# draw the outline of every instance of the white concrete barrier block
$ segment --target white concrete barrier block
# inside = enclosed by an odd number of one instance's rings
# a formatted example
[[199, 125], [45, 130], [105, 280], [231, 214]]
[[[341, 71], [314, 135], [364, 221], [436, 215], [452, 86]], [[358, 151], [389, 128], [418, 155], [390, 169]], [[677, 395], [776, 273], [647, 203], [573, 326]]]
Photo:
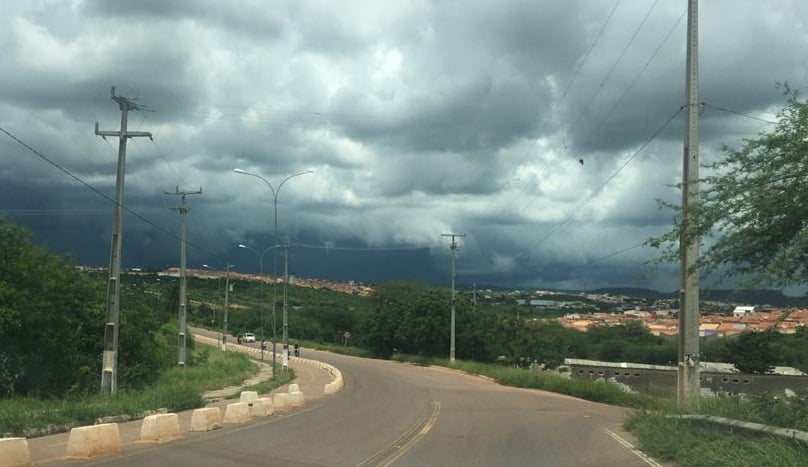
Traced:
[[120, 434], [117, 422], [104, 424], [79, 427], [71, 429], [66, 450], [66, 458], [88, 458], [106, 454], [121, 453], [121, 447]]
[[31, 465], [28, 443], [26, 438], [0, 438], [0, 467], [26, 467]]
[[245, 423], [251, 421], [250, 408], [249, 403], [243, 402], [227, 404], [226, 408], [223, 423]]
[[208, 407], [204, 408], [195, 409], [192, 415], [189, 431], [208, 431], [220, 428], [222, 427], [222, 421], [221, 412], [219, 407]]
[[239, 402], [242, 402], [251, 403], [258, 398], [258, 395], [256, 391], [242, 391], [240, 395], [240, 399]]
[[324, 385], [324, 394], [328, 395], [332, 395], [336, 393], [337, 389], [333, 382], [332, 383], [328, 383]]
[[139, 440], [143, 442], [165, 442], [181, 438], [179, 421], [176, 413], [168, 413], [166, 414], [156, 414], [145, 417], [142, 422]]
[[251, 409], [251, 415], [254, 417], [264, 417], [272, 415], [274, 412], [274, 406], [272, 398], [266, 397], [268, 398], [259, 398], [253, 401]]
[[303, 392], [299, 390], [295, 392], [289, 392], [290, 404], [294, 407], [302, 407], [305, 403], [305, 397]]
[[291, 409], [291, 403], [290, 398], [288, 393], [279, 393], [274, 395], [273, 404], [274, 402], [274, 407], [275, 411], [286, 411]]
[[300, 392], [299, 384], [295, 383], [293, 383], [289, 385], [288, 393], [296, 392]]

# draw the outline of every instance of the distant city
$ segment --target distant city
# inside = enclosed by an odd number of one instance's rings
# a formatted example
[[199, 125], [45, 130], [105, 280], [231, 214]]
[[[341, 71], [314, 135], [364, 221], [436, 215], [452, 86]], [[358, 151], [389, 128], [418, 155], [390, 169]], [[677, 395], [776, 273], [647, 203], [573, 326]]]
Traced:
[[[525, 309], [524, 319], [534, 321], [556, 321], [564, 327], [586, 332], [590, 326], [604, 325], [609, 326], [639, 322], [655, 336], [676, 336], [678, 332], [678, 300], [670, 298], [659, 298], [661, 293], [649, 290], [637, 289], [636, 294], [654, 295], [645, 297], [604, 291], [590, 292], [575, 292], [551, 290], [507, 290], [486, 288], [466, 290], [461, 292], [473, 300], [494, 305], [512, 304]], [[808, 326], [808, 306], [780, 306], [739, 303], [729, 300], [705, 300], [701, 304], [699, 335], [704, 338], [729, 336], [747, 331], [760, 332], [770, 330], [785, 334], [794, 334], [800, 327]], [[317, 289], [325, 289], [337, 292], [368, 297], [373, 291], [373, 287], [357, 281], [336, 281], [290, 276], [290, 284]], [[263, 275], [230, 271], [229, 275], [232, 281], [283, 283], [283, 276]], [[225, 271], [189, 268], [185, 271], [189, 277], [217, 279], [224, 277]], [[147, 271], [134, 268], [126, 271], [127, 274], [155, 274], [167, 277], [179, 277], [179, 268], [169, 268], [159, 271]], [[79, 266], [82, 271], [105, 272], [106, 268]], [[772, 291], [748, 291], [752, 295], [771, 295]], [[728, 296], [741, 296], [745, 293], [725, 291]]]

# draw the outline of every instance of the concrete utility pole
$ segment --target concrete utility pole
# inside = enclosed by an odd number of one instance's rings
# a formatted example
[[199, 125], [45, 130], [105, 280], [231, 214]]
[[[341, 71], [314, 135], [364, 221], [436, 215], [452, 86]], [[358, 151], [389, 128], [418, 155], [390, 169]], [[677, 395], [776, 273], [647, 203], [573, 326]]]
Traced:
[[117, 103], [121, 112], [121, 125], [119, 131], [99, 131], [98, 121], [95, 125], [95, 134], [105, 139], [108, 136], [119, 138], [119, 146], [116, 185], [116, 202], [114, 208], [110, 250], [110, 255], [105, 328], [101, 378], [101, 391], [115, 394], [117, 387], [118, 340], [120, 321], [120, 290], [122, 223], [122, 211], [124, 192], [126, 145], [127, 139], [133, 137], [152, 137], [151, 132], [127, 131], [128, 111], [133, 110], [149, 110], [136, 103], [132, 99], [115, 95], [115, 88], [111, 87], [111, 99]]
[[178, 337], [178, 365], [184, 367], [186, 359], [186, 317], [187, 309], [186, 286], [186, 217], [188, 209], [185, 204], [187, 194], [190, 195], [202, 194], [202, 187], [197, 191], [181, 191], [177, 186], [174, 192], [165, 192], [166, 195], [174, 195], [181, 196], [181, 202], [180, 206], [171, 209], [176, 210], [180, 213], [181, 219], [180, 263], [180, 281], [179, 304]]
[[683, 159], [682, 207], [680, 246], [681, 264], [681, 278], [679, 326], [677, 396], [678, 406], [685, 408], [696, 408], [699, 404], [700, 387], [699, 372], [699, 275], [696, 269], [699, 253], [699, 240], [695, 233], [696, 227], [693, 223], [692, 214], [698, 203], [699, 191], [698, 181], [699, 175], [698, 104], [698, 0], [689, 0], [688, 11], [686, 81], [686, 107], [687, 123], [685, 129]]
[[289, 362], [288, 335], [288, 285], [289, 281], [288, 264], [288, 258], [290, 245], [288, 241], [285, 245], [284, 272], [283, 306], [283, 350], [282, 365], [284, 370], [288, 368]]
[[450, 339], [450, 362], [455, 362], [455, 311], [456, 307], [455, 284], [455, 262], [456, 252], [460, 247], [456, 241], [456, 237], [465, 237], [467, 234], [440, 234], [444, 237], [451, 237], [450, 249], [452, 253], [451, 260], [451, 321], [450, 328], [451, 326]]
[[222, 350], [226, 352], [227, 350], [227, 342], [228, 322], [229, 300], [229, 290], [230, 292], [229, 275], [230, 269], [233, 265], [227, 262], [226, 266], [225, 295], [223, 326], [223, 339]]

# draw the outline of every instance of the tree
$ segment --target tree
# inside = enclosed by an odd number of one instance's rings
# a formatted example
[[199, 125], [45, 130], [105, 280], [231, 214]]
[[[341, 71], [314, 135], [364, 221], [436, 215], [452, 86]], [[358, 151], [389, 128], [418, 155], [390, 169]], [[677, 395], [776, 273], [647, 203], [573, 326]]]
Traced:
[[782, 337], [777, 332], [771, 330], [763, 332], [745, 332], [727, 343], [727, 349], [729, 353], [729, 360], [741, 373], [750, 373], [763, 374], [771, 372], [778, 361], [779, 357], [775, 349], [775, 344]]
[[[785, 93], [788, 97], [788, 105], [779, 113], [773, 130], [761, 133], [756, 139], [746, 139], [740, 150], [724, 146], [724, 158], [705, 166], [709, 175], [700, 179], [701, 191], [699, 202], [693, 208], [690, 225], [683, 237], [692, 239], [695, 235], [705, 240], [699, 266], [705, 273], [727, 267], [726, 275], [744, 276], [748, 282], [784, 286], [804, 283], [808, 275], [808, 192], [805, 188], [805, 182], [808, 178], [808, 102], [799, 100], [797, 94], [785, 85]], [[674, 230], [661, 236], [650, 239], [647, 244], [663, 249], [663, 258], [672, 261], [678, 260], [678, 247], [681, 233], [680, 217], [677, 213]]]

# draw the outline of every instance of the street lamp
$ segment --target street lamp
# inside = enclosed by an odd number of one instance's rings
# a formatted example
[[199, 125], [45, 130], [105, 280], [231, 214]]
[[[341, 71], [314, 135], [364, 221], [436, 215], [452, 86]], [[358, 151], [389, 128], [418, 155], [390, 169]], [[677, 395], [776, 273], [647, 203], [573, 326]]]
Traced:
[[[268, 247], [261, 252], [260, 253], [255, 249], [243, 244], [238, 244], [238, 248], [246, 249], [255, 253], [259, 260], [259, 276], [261, 284], [261, 297], [264, 298], [263, 289], [264, 285], [263, 272], [263, 260], [266, 253], [271, 250], [280, 246], [281, 245], [275, 245]], [[276, 359], [275, 355], [276, 351], [275, 344], [276, 346], [276, 325], [274, 307], [273, 305], [273, 376], [276, 369]], [[262, 340], [261, 351], [261, 361], [264, 357], [264, 348], [263, 343], [265, 340], [264, 313], [264, 309], [262, 306], [261, 311], [261, 336]]]
[[[260, 179], [266, 184], [273, 196], [273, 210], [274, 214], [273, 231], [273, 241], [278, 242], [277, 227], [277, 204], [278, 196], [283, 185], [290, 179], [303, 175], [314, 173], [310, 170], [304, 171], [293, 174], [285, 178], [278, 184], [277, 189], [273, 188], [272, 184], [265, 178], [258, 174], [249, 172], [236, 168], [232, 171], [237, 174], [252, 176]], [[288, 365], [288, 360], [289, 356], [288, 349], [288, 319], [287, 308], [284, 306], [283, 313], [283, 365], [285, 369]], [[273, 316], [274, 316], [276, 305], [276, 281], [273, 280]], [[275, 257], [273, 255], [273, 276], [277, 277], [277, 271]]]
[[[227, 352], [227, 342], [226, 338], [227, 334], [228, 324], [229, 296], [229, 270], [235, 266], [228, 261], [225, 266], [225, 272], [226, 270], [225, 279], [225, 286], [224, 309], [223, 319], [222, 342], [222, 350]], [[203, 264], [202, 267], [208, 269], [214, 270], [215, 269], [206, 264]], [[218, 290], [218, 284], [217, 287]]]
[[[221, 326], [216, 326], [217, 317], [216, 312], [217, 305], [222, 302], [218, 302], [219, 293], [221, 293], [221, 276], [217, 274], [217, 284], [216, 295], [217, 299], [214, 302], [214, 314], [212, 324], [213, 322], [213, 326], [217, 328], [217, 346], [221, 341]], [[216, 271], [216, 269], [207, 264], [202, 264], [201, 267], [208, 270]]]

